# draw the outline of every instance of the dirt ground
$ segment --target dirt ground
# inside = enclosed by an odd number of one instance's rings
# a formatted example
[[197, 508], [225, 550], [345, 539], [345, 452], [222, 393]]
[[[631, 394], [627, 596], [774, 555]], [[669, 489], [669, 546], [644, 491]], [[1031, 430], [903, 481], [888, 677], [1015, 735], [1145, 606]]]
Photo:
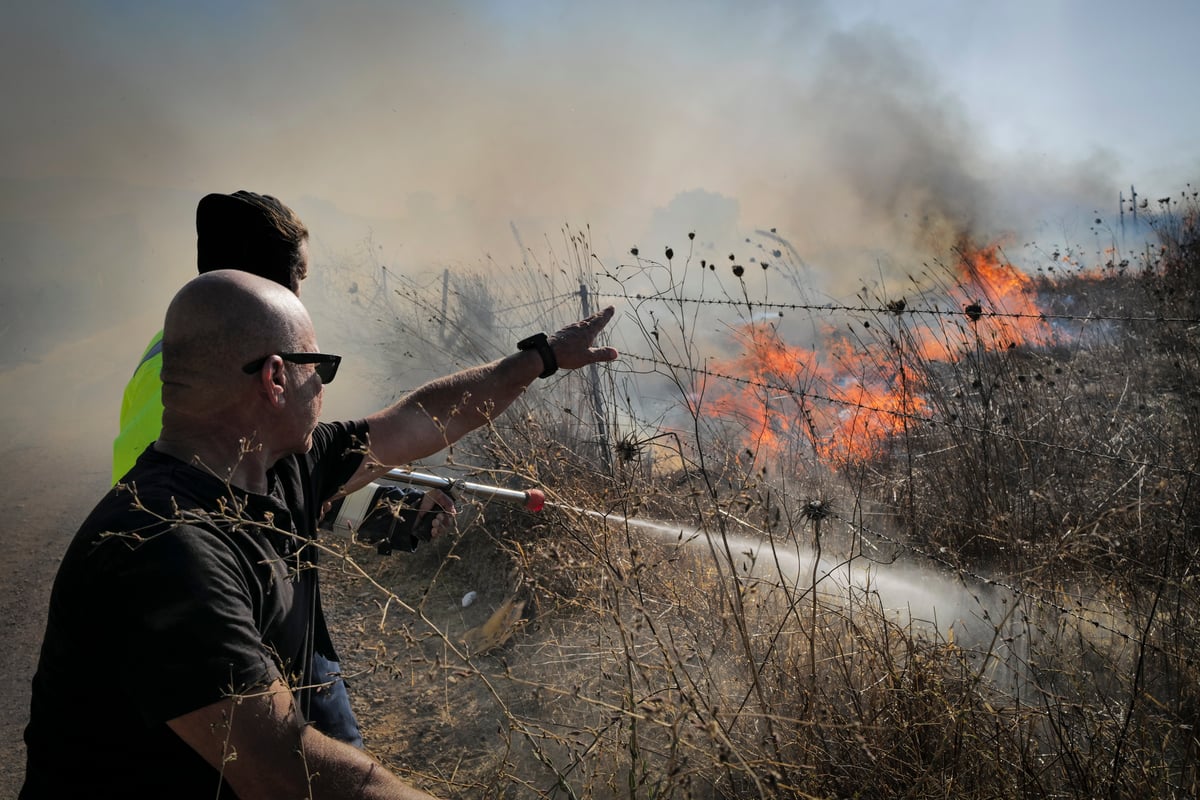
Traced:
[[[381, 556], [364, 547], [355, 560], [371, 574], [371, 581], [331, 569], [323, 575], [326, 606], [367, 749], [399, 773], [441, 796], [448, 796], [444, 782], [455, 774], [458, 783], [485, 770], [490, 758], [503, 749], [498, 731], [508, 732], [487, 687], [503, 681], [478, 681], [479, 672], [498, 676], [506, 658], [520, 658], [513, 646], [529, 642], [530, 625], [518, 620], [516, 634], [490, 655], [477, 658], [468, 670], [450, 647], [465, 651], [464, 635], [482, 632], [490, 618], [503, 619], [506, 602], [514, 596], [505, 563], [475, 509], [463, 509], [471, 519], [454, 539], [423, 546], [416, 552]], [[414, 610], [407, 610], [394, 602], [385, 609], [385, 590]], [[476, 593], [474, 602], [464, 608], [462, 598], [469, 590]]]
[[4, 516], [4, 547], [0, 549], [0, 616], [4, 645], [0, 652], [0, 670], [5, 677], [4, 690], [0, 695], [0, 797], [15, 797], [24, 777], [25, 755], [22, 733], [28, 720], [30, 685], [36, 666], [52, 582], [61, 557], [79, 524], [109, 485], [111, 446], [124, 379], [131, 368], [128, 342], [141, 340], [148, 323], [132, 318], [124, 324], [83, 341], [63, 344], [51, 351], [0, 366], [0, 511]]
[[35, 670], [51, 585], [59, 561], [73, 533], [103, 489], [107, 475], [99, 465], [83, 467], [59, 446], [49, 444], [41, 446], [24, 446], [0, 451], [0, 462], [8, 466], [0, 486], [0, 505], [6, 517], [4, 548], [0, 548], [0, 614], [5, 645], [0, 651], [0, 672], [6, 676], [5, 690], [0, 696], [0, 797], [15, 797], [23, 779], [25, 751], [22, 736], [29, 712], [30, 683]]

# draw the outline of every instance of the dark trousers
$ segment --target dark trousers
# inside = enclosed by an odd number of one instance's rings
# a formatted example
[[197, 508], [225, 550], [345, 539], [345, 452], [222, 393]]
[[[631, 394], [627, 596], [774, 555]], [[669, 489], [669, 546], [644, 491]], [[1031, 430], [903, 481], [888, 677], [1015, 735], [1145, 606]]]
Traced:
[[352, 709], [346, 685], [341, 676], [340, 664], [314, 652], [312, 666], [312, 683], [318, 687], [308, 691], [307, 719], [316, 729], [329, 736], [363, 749], [362, 734]]

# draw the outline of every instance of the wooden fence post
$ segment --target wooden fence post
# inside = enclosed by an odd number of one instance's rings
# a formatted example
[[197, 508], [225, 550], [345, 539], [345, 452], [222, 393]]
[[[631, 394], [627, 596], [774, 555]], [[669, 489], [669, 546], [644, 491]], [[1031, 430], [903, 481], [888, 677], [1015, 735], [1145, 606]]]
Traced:
[[[606, 416], [599, 384], [598, 366], [594, 363], [589, 366], [589, 377], [590, 393], [596, 425], [597, 435], [602, 463], [607, 474], [612, 474], [611, 453], [608, 437]], [[587, 318], [592, 314], [587, 285], [581, 283], [579, 289], [582, 311], [582, 318]]]

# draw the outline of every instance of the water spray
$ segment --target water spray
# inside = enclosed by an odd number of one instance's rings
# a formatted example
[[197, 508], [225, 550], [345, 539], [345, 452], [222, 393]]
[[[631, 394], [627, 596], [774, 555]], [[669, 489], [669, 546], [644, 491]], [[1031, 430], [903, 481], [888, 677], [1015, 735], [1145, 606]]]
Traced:
[[[1009, 616], [1016, 607], [1017, 596], [993, 585], [969, 584], [949, 573], [891, 562], [883, 563], [862, 557], [842, 558], [820, 555], [811, 547], [795, 542], [773, 541], [771, 536], [751, 523], [722, 510], [720, 514], [750, 534], [719, 533], [697, 525], [624, 516], [618, 512], [604, 512], [550, 502], [549, 506], [576, 513], [616, 526], [637, 528], [662, 542], [683, 548], [714, 547], [743, 581], [756, 583], [768, 593], [775, 589], [787, 589], [789, 602], [811, 590], [813, 600], [826, 608], [867, 606], [916, 635], [927, 636], [960, 648], [975, 649], [987, 657], [982, 669], [996, 685], [1018, 694], [1027, 679], [1030, 641], [1017, 616]], [[833, 515], [824, 504], [810, 504], [801, 512], [815, 524]]]
[[[770, 586], [785, 585], [793, 589], [815, 588], [822, 601], [841, 605], [866, 601], [898, 620], [932, 629], [945, 636], [953, 626], [958, 628], [960, 637], [965, 624], [980, 622], [980, 613], [987, 609], [983, 587], [967, 588], [951, 577], [915, 568], [905, 569], [896, 564], [884, 564], [860, 558], [841, 560], [818, 555], [809, 547], [772, 541], [770, 536], [752, 524], [724, 511], [719, 512], [732, 522], [749, 531], [750, 535], [715, 533], [702, 526], [632, 517], [621, 514], [550, 503], [554, 507], [591, 517], [615, 526], [628, 526], [642, 530], [662, 541], [684, 547], [723, 542], [734, 555], [733, 566], [744, 579]], [[815, 523], [829, 515], [826, 507], [810, 505], [804, 512]]]

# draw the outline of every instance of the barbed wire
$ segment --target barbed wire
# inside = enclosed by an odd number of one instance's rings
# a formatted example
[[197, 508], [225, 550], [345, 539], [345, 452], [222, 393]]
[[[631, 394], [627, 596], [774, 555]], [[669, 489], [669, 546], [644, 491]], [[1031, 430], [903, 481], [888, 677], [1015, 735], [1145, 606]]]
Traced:
[[[718, 379], [743, 386], [786, 394], [794, 398], [814, 400], [845, 408], [882, 415], [920, 425], [937, 426], [968, 433], [988, 435], [1023, 445], [1031, 445], [1083, 457], [1094, 458], [1138, 468], [1144, 468], [1188, 476], [1198, 476], [1193, 469], [1025, 437], [993, 427], [985, 428], [959, 420], [940, 419], [935, 416], [877, 406], [810, 390], [803, 390], [780, 383], [761, 381], [704, 368], [626, 352], [623, 358], [644, 363], [656, 369], [662, 367]], [[675, 301], [714, 305], [787, 308], [828, 311], [853, 311], [863, 313], [896, 314], [895, 310], [869, 306], [858, 306], [751, 303], [723, 300], [659, 297], [663, 301]], [[992, 312], [981, 312], [982, 317], [1130, 321], [1168, 323], [1200, 324], [1200, 320], [1187, 318], [1153, 317], [1078, 316]], [[553, 310], [573, 299], [581, 297], [581, 291], [572, 290], [495, 310], [499, 314], [541, 305]], [[440, 316], [428, 291], [418, 291], [411, 287], [407, 290], [396, 288], [396, 293], [423, 304], [435, 315]], [[961, 315], [962, 311], [906, 309], [901, 313], [929, 313]], [[597, 292], [591, 294], [592, 298], [631, 299], [625, 295]], [[450, 291], [455, 296], [461, 296], [457, 291]], [[643, 300], [648, 298], [638, 295], [636, 299]]]
[[[547, 305], [551, 308], [556, 308], [571, 299], [579, 299], [581, 295], [578, 289], [558, 294], [535, 298], [525, 302], [493, 309], [493, 314], [500, 314], [512, 312], [540, 305]], [[403, 288], [394, 288], [395, 293], [412, 299], [416, 299], [432, 308], [436, 307], [436, 297], [438, 293], [427, 287], [420, 287], [410, 286]], [[456, 289], [448, 289], [446, 293], [447, 297], [463, 298], [467, 295]]]
[[[880, 305], [829, 303], [795, 303], [674, 296], [658, 294], [628, 294], [596, 291], [589, 294], [593, 299], [622, 300], [629, 302], [655, 302], [744, 308], [748, 311], [774, 310], [779, 311], [863, 314], [885, 317], [921, 316], [954, 318], [965, 317], [973, 324], [985, 319], [1075, 322], [1098, 322], [1176, 324], [1200, 327], [1200, 317], [1128, 314], [1124, 315], [1089, 312], [1084, 314], [1046, 311], [1030, 312], [1013, 312], [988, 308], [982, 304], [970, 305], [961, 308], [911, 307], [895, 303]], [[555, 303], [583, 296], [578, 289], [495, 309], [495, 313], [500, 314], [524, 309], [547, 303]], [[432, 294], [433, 285], [418, 286], [407, 280], [409, 292]], [[446, 296], [463, 297], [462, 293], [455, 289], [449, 289]]]
[[[939, 420], [932, 416], [880, 407], [775, 383], [760, 381], [703, 368], [624, 352], [623, 358], [647, 364], [656, 369], [663, 367], [727, 381], [734, 384], [783, 393], [799, 398], [816, 400], [837, 406], [886, 415], [920, 424], [990, 435], [1016, 442], [1148, 469], [1154, 469], [1194, 476], [1198, 474], [1189, 469], [1025, 437], [992, 428], [984, 428], [959, 421]], [[778, 303], [649, 295], [634, 295], [594, 292], [592, 298], [643, 302], [652, 301], [755, 309], [853, 313], [898, 316], [904, 315], [966, 316], [973, 322], [986, 318], [1126, 322], [1197, 325], [1200, 319], [1183, 317], [1086, 314], [1004, 312], [979, 309], [975, 311], [861, 305]], [[1074, 609], [1016, 584], [961, 565], [948, 557], [874, 529], [862, 522], [845, 518], [832, 509], [827, 509], [828, 515], [854, 530], [924, 559], [967, 580], [986, 586], [999, 588], [1041, 607], [1049, 608], [1136, 646], [1143, 646], [1169, 656], [1177, 655], [1151, 642], [1143, 641], [1097, 619], [1098, 613], [1080, 604], [1082, 610]], [[574, 290], [496, 309], [497, 315], [540, 305], [555, 308], [581, 296], [581, 292]], [[407, 289], [395, 288], [395, 292], [434, 310], [433, 285], [418, 287], [409, 281]], [[448, 290], [447, 295], [462, 296], [457, 290]]]
[[956, 420], [940, 420], [932, 416], [884, 408], [778, 384], [773, 384], [693, 366], [678, 364], [669, 361], [623, 352], [622, 358], [649, 364], [654, 367], [660, 366], [715, 378], [746, 386], [789, 394], [793, 397], [816, 400], [868, 412], [888, 415], [892, 417], [930, 426], [941, 426], [948, 429], [993, 436], [1021, 444], [1037, 446], [1081, 456], [1090, 457], [1141, 468], [1151, 469], [1194, 477], [1200, 474], [1189, 468], [1136, 459], [1109, 453], [1094, 451], [1062, 444], [1023, 437], [994, 428], [984, 428]]
[[757, 301], [679, 297], [662, 295], [622, 294], [597, 292], [593, 297], [641, 302], [650, 301], [715, 306], [741, 307], [750, 310], [779, 310], [798, 311], [864, 313], [885, 316], [919, 315], [953, 317], [965, 316], [973, 322], [986, 318], [1072, 321], [1141, 322], [1162, 324], [1167, 323], [1191, 325], [1200, 325], [1200, 318], [1184, 317], [1116, 315], [1094, 313], [1078, 314], [1043, 312], [1010, 312], [987, 309], [980, 306], [969, 311], [964, 309], [916, 308], [891, 306], [845, 305], [834, 303], [817, 304], [761, 302]]
[[[537, 298], [520, 304], [494, 309], [493, 314], [499, 315], [538, 306], [547, 313], [555, 311], [573, 300], [578, 300], [580, 296], [578, 290]], [[393, 289], [393, 291], [398, 295], [412, 302], [430, 314], [436, 322], [452, 322], [448, 315], [444, 316], [439, 307], [439, 301], [436, 296], [428, 292], [419, 292], [410, 287]], [[465, 298], [465, 294], [451, 289], [446, 295], [457, 298]], [[510, 331], [513, 326], [504, 326]]]
[[[444, 294], [448, 297], [465, 298], [464, 293], [452, 286], [445, 286], [443, 274], [437, 274], [429, 278], [423, 283], [419, 283], [410, 276], [396, 271], [385, 266], [381, 266], [380, 271], [400, 285], [391, 288], [395, 293], [416, 299], [419, 295], [421, 301], [432, 306], [436, 305], [436, 298]], [[577, 288], [570, 291], [548, 296], [534, 298], [525, 302], [494, 309], [497, 314], [519, 310], [545, 303], [557, 303], [566, 299], [579, 298], [581, 293]]]
[[580, 292], [577, 290], [539, 298], [524, 303], [496, 309], [495, 313], [499, 314], [523, 309], [539, 305], [547, 305], [551, 310], [565, 304], [566, 300], [576, 299], [580, 299]]

